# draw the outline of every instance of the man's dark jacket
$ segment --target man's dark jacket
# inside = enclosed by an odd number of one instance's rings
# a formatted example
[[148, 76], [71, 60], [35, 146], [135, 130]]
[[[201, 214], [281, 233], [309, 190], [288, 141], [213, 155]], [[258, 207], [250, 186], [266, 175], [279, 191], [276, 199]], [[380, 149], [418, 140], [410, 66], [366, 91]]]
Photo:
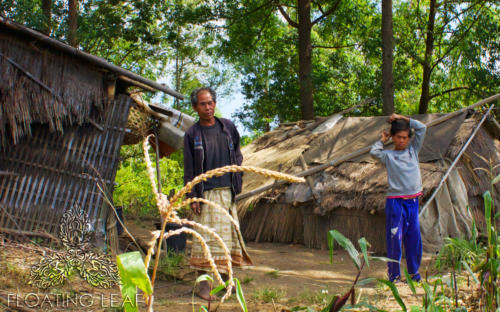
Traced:
[[[203, 136], [200, 124], [198, 122], [187, 130], [184, 136], [184, 184], [186, 184], [202, 173], [206, 171], [203, 167], [204, 159]], [[231, 165], [241, 165], [243, 158], [240, 148], [240, 136], [235, 126], [230, 120], [222, 118], [215, 117], [216, 122], [219, 122], [221, 126], [223, 134], [227, 136]], [[231, 188], [234, 200], [235, 195], [240, 193], [242, 189], [242, 173], [231, 173]], [[203, 183], [199, 183], [193, 188], [191, 192], [185, 196], [189, 198], [196, 197], [203, 198]]]

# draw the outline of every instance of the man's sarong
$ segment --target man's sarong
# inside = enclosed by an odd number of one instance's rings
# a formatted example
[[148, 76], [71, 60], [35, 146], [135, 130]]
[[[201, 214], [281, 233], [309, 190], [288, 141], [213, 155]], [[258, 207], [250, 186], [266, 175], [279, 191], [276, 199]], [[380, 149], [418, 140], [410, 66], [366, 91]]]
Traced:
[[[243, 239], [238, 233], [235, 227], [224, 213], [212, 207], [202, 204], [201, 215], [194, 215], [193, 220], [214, 230], [222, 239], [230, 251], [232, 266], [240, 266], [251, 265], [252, 263], [246, 251]], [[230, 188], [217, 188], [203, 192], [204, 198], [217, 204], [228, 211], [231, 216], [238, 222], [237, 210], [234, 202], [232, 202], [232, 196]], [[228, 273], [227, 260], [223, 249], [213, 236], [202, 230], [196, 229], [205, 239], [219, 271], [222, 273]], [[204, 271], [211, 271], [208, 259], [205, 256], [200, 241], [193, 236], [190, 264], [193, 269]]]

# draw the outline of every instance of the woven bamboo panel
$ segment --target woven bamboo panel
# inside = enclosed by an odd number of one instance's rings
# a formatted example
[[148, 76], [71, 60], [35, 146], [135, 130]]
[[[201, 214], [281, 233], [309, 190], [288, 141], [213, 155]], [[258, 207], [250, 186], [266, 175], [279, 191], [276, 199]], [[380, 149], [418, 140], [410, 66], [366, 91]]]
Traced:
[[130, 104], [130, 97], [122, 95], [113, 104], [107, 105], [99, 115], [102, 119], [101, 126], [103, 131], [89, 124], [64, 128], [64, 133], [50, 131], [48, 125], [32, 125], [32, 137], [25, 138], [15, 145], [7, 146], [0, 150], [0, 171], [14, 172], [16, 176], [0, 176], [0, 228], [22, 231], [36, 231], [57, 234], [60, 219], [65, 211], [76, 204], [83, 208], [94, 227], [103, 206], [103, 197], [96, 184], [94, 167], [105, 181], [107, 189], [111, 191], [117, 168], [120, 148], [123, 140]]

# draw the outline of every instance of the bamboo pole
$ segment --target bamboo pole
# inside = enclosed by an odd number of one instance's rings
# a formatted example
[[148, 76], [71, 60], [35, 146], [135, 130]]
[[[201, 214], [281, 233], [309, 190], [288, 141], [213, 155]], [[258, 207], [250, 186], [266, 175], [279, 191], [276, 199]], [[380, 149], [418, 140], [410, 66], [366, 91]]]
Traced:
[[103, 59], [80, 50], [57, 40], [51, 38], [43, 34], [31, 29], [18, 24], [4, 17], [0, 16], [0, 24], [1, 24], [8, 28], [33, 38], [40, 42], [56, 48], [71, 55], [81, 58], [95, 65], [132, 79], [131, 84], [134, 81], [144, 84], [153, 88], [164, 92], [179, 99], [184, 99], [183, 95], [163, 85], [148, 79], [112, 64]]
[[[157, 177], [158, 193], [162, 193], [161, 175], [160, 166], [160, 159], [159, 161], [160, 155], [158, 134], [159, 132], [157, 128], [154, 129], [155, 145], [155, 154], [156, 171]], [[165, 249], [165, 252], [167, 252], [167, 242], [166, 238], [160, 238], [163, 239], [163, 245]], [[163, 225], [164, 221], [164, 217], [165, 216], [161, 215], [161, 222]], [[162, 251], [157, 251], [160, 252]]]
[[4, 232], [5, 233], [18, 235], [29, 236], [34, 236], [41, 237], [49, 239], [56, 241], [60, 240], [59, 239], [48, 233], [40, 232], [36, 232], [23, 230], [19, 230], [11, 229], [0, 227], [0, 232]]
[[460, 159], [462, 155], [468, 147], [486, 119], [494, 106], [494, 104], [492, 104], [480, 121], [477, 125], [473, 132], [451, 164], [445, 174], [442, 178], [438, 185], [434, 190], [434, 191], [427, 201], [426, 203], [419, 213], [420, 218], [426, 210], [445, 182], [453, 169]]
[[[365, 154], [369, 152], [372, 146], [367, 146], [356, 151], [340, 157], [335, 159], [327, 160], [327, 162], [323, 164], [296, 174], [296, 176], [303, 177], [311, 175], [324, 170], [326, 168], [338, 165], [344, 162]], [[490, 102], [500, 98], [500, 93], [497, 94], [482, 100], [475, 103], [469, 106], [443, 116], [432, 121], [426, 124], [427, 127], [431, 127], [435, 125], [439, 124], [456, 116], [468, 110], [473, 109]], [[287, 182], [282, 180], [275, 183], [266, 185], [258, 188], [249, 192], [236, 196], [235, 200], [237, 201], [253, 196], [257, 194], [268, 190], [273, 187], [287, 183]]]

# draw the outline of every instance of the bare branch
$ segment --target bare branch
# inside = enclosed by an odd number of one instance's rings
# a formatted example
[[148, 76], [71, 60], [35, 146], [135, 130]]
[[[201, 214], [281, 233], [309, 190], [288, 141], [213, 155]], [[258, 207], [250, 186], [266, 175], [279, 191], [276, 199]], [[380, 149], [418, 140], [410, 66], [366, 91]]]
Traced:
[[327, 11], [324, 13], [319, 17], [312, 22], [312, 25], [314, 25], [316, 24], [326, 17], [330, 15], [335, 11], [336, 11], [341, 1], [342, 0], [337, 0], [333, 6]]
[[466, 86], [461, 86], [463, 87], [458, 87], [452, 88], [436, 94], [432, 95], [429, 97], [429, 101], [434, 98], [437, 97], [442, 96], [442, 95], [456, 91], [463, 90], [470, 90], [470, 88]]
[[482, 9], [486, 4], [486, 1], [478, 10], [478, 12], [474, 19], [467, 29], [465, 29], [461, 36], [454, 42], [453, 43], [437, 61], [432, 65], [431, 70], [431, 71], [449, 54], [459, 43], [463, 41], [466, 36], [478, 20], [480, 16], [480, 12]]
[[315, 4], [319, 7], [318, 8], [323, 15], [325, 14], [325, 10], [324, 12], [322, 5], [318, 2], [314, 1], [311, 2]]
[[349, 48], [357, 46], [354, 44], [351, 45], [339, 46], [330, 46], [316, 45], [312, 45], [312, 48], [316, 48], [329, 49], [336, 49]]
[[278, 4], [277, 7], [281, 14], [289, 24], [291, 26], [297, 28], [299, 27], [299, 24], [291, 19], [290, 17], [284, 9], [281, 4]]

